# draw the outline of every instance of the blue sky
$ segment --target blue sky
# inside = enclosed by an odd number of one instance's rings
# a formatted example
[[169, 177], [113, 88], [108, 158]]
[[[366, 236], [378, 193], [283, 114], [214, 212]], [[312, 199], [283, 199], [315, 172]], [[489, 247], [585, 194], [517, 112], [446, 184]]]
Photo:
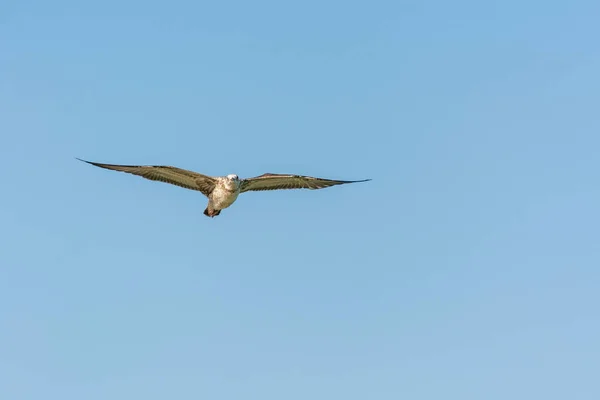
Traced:
[[[598, 399], [600, 235], [599, 2], [506, 1], [496, 4], [473, 1], [276, 2], [106, 1], [93, 4], [64, 0], [32, 1], [0, 4], [0, 150], [2, 190], [0, 201], [0, 396], [7, 399], [341, 399]], [[207, 202], [201, 194], [76, 162], [75, 157], [109, 163], [174, 165], [212, 175], [236, 173], [245, 178], [266, 172], [295, 173], [343, 179], [374, 178], [371, 182], [316, 191], [288, 191], [246, 194], [214, 220], [201, 215]]]

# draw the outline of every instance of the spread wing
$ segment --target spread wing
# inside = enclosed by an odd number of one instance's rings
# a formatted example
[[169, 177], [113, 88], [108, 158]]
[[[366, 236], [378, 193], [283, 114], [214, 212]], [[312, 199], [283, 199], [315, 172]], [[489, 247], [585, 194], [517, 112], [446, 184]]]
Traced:
[[242, 180], [240, 192], [288, 189], [320, 189], [343, 184], [370, 181], [371, 179], [353, 181], [335, 180], [306, 176], [285, 174], [275, 174], [267, 173], [259, 176]]
[[199, 191], [208, 197], [215, 187], [216, 181], [214, 178], [194, 172], [170, 166], [146, 166], [118, 165], [97, 163], [79, 159], [79, 160], [98, 167], [137, 175], [150, 180], [163, 182], [179, 186], [185, 188]]

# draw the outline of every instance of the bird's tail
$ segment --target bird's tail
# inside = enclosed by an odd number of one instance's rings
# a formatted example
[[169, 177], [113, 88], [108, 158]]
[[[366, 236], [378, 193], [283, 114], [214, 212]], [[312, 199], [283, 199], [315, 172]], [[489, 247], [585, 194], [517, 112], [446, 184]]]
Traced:
[[204, 215], [205, 215], [212, 218], [220, 214], [221, 210], [209, 210], [208, 206], [204, 211]]

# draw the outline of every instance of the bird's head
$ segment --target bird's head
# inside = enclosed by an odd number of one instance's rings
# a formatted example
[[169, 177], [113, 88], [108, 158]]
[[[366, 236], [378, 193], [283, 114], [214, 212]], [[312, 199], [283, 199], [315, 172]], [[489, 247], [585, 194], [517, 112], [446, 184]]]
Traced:
[[235, 190], [240, 186], [240, 182], [239, 177], [235, 174], [230, 174], [226, 176], [226, 186], [231, 190]]

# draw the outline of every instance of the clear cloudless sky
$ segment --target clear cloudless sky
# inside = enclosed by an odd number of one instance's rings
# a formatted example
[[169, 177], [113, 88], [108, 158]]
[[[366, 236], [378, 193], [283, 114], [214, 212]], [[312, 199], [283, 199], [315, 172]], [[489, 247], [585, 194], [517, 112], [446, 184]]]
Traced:
[[[139, 1], [10, 0], [0, 3], [0, 397], [7, 400], [252, 399], [263, 400], [352, 399], [576, 399], [600, 399], [600, 242], [600, 2], [595, 0], [486, 2], [473, 0], [365, 1]], [[172, 165], [212, 175], [235, 173], [245, 178], [267, 172], [304, 174], [343, 179], [374, 178], [371, 182], [320, 190], [247, 193], [214, 220], [202, 215], [207, 200], [199, 193], [80, 163], [75, 157], [106, 163]]]

